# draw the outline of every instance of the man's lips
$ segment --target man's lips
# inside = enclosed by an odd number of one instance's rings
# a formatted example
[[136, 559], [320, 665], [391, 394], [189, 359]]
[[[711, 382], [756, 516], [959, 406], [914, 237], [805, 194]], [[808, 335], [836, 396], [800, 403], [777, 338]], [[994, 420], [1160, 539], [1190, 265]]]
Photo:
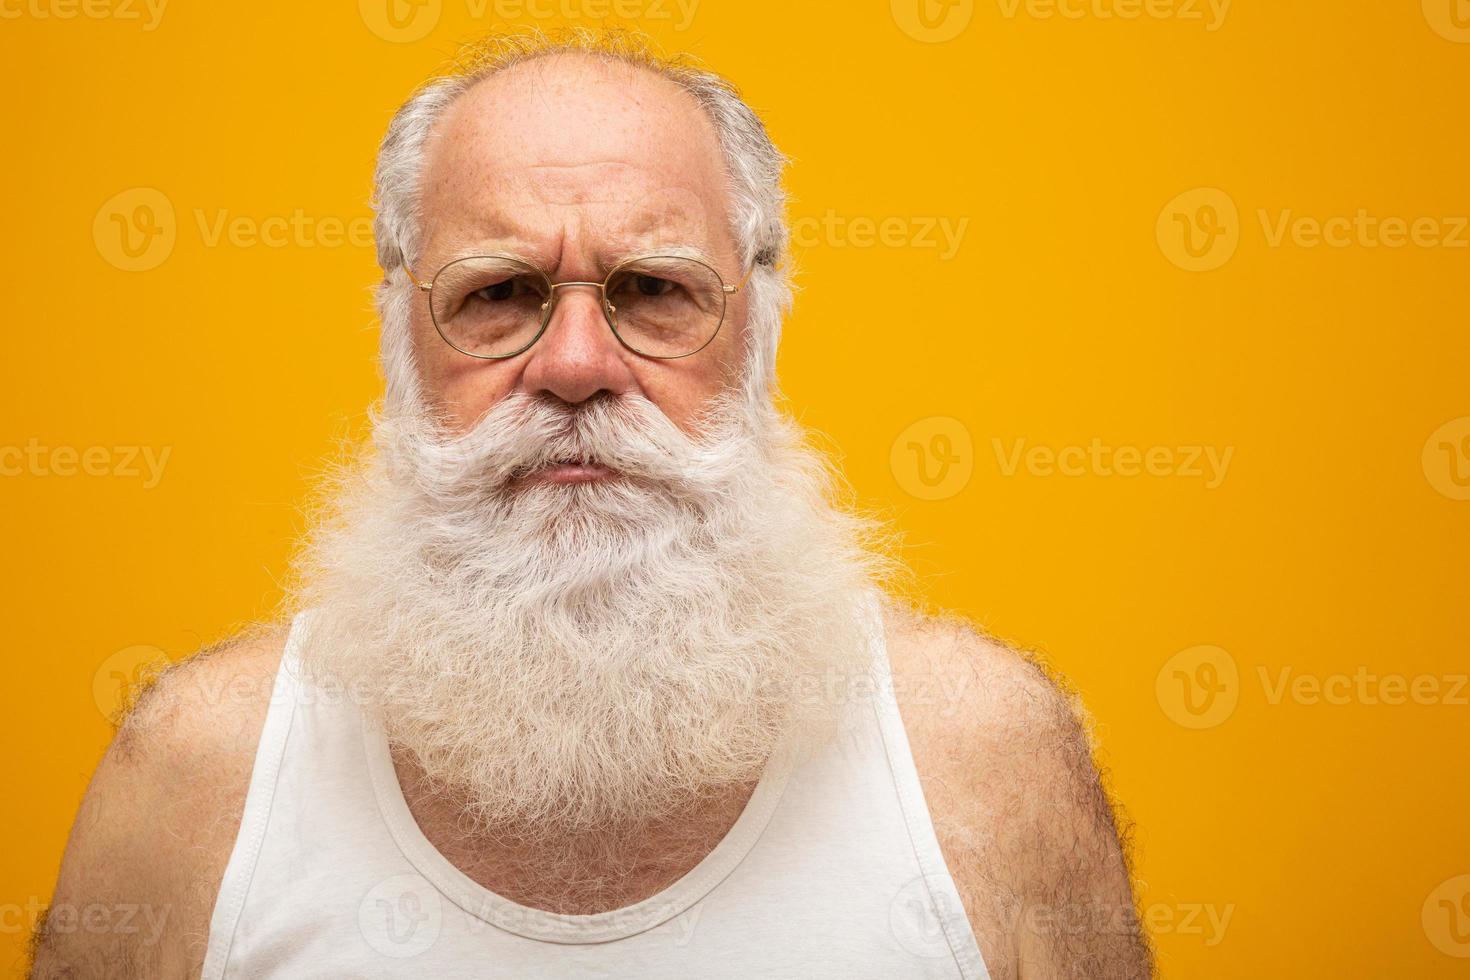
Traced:
[[612, 479], [618, 476], [618, 471], [604, 465], [593, 463], [554, 463], [528, 473], [522, 478], [529, 482], [539, 482], [561, 484], [570, 484]]

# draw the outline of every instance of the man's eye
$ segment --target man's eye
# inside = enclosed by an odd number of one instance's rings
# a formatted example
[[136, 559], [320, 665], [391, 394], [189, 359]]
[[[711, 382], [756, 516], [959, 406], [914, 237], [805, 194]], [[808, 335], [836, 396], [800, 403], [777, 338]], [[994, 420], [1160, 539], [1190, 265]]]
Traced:
[[677, 288], [677, 284], [669, 280], [650, 275], [640, 274], [635, 277], [635, 286], [639, 293], [646, 296], [660, 296], [672, 291]]
[[515, 293], [515, 279], [509, 279], [480, 288], [473, 293], [471, 297], [489, 301], [504, 301], [512, 298]]

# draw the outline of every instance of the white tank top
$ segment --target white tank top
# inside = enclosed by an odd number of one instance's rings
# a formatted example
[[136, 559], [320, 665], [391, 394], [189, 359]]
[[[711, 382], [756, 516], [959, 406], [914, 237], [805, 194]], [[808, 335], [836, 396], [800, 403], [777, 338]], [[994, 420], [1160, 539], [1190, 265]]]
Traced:
[[313, 688], [299, 676], [299, 648], [309, 612], [292, 622], [256, 756], [241, 825], [212, 914], [202, 978], [508, 978], [639, 978], [645, 980], [704, 978], [955, 978], [987, 980], [988, 973], [938, 845], [893, 693], [880, 619], [875, 612], [872, 631], [875, 681], [869, 696], [852, 698], [840, 736], [806, 763], [769, 766], [736, 822], [712, 852], [668, 888], [635, 905], [599, 914], [563, 915], [518, 905], [481, 886], [449, 862], [420, 831], [401, 792], [383, 731], [346, 698]]

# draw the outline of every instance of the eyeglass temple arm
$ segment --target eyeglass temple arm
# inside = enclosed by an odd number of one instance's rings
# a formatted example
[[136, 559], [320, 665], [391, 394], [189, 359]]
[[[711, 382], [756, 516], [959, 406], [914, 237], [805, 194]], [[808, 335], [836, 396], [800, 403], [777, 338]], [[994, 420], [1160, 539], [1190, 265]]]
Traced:
[[733, 294], [738, 292], [746, 286], [752, 277], [759, 263], [753, 263], [741, 281], [735, 285], [722, 285], [723, 291], [728, 294]]
[[426, 292], [432, 290], [432, 281], [428, 282], [421, 282], [416, 278], [405, 260], [401, 265], [413, 285], [418, 289]]

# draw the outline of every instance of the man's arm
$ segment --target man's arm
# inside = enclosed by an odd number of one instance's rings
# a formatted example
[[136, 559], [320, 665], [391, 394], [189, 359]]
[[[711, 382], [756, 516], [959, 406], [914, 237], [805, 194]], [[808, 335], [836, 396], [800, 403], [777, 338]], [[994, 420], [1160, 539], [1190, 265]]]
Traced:
[[1151, 952], [1137, 916], [1118, 821], [1093, 760], [1091, 742], [1073, 700], [1037, 664], [957, 621], [919, 618], [897, 610], [890, 611], [889, 643], [899, 700], [941, 847], [994, 978], [1138, 978], [1152, 976]]
[[128, 714], [91, 780], [70, 835], [51, 905], [36, 934], [32, 979], [196, 977], [202, 964], [212, 906], [234, 841], [284, 637], [275, 633], [202, 653], [165, 671]]

